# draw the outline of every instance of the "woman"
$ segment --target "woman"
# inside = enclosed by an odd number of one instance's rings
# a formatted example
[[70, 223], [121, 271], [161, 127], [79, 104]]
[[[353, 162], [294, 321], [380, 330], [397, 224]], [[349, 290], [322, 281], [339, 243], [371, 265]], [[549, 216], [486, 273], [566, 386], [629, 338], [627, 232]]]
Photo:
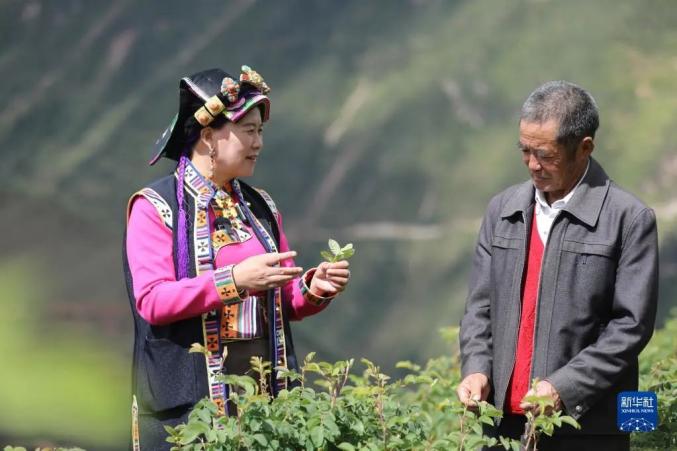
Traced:
[[[219, 69], [206, 70], [181, 80], [179, 112], [170, 126], [156, 143], [156, 154], [150, 165], [162, 156], [178, 161], [176, 173], [156, 181], [133, 195], [129, 201], [124, 263], [128, 291], [135, 323], [133, 386], [133, 448], [146, 450], [169, 449], [164, 426], [184, 422], [193, 405], [207, 395], [217, 404], [221, 414], [232, 413], [232, 406], [226, 406], [227, 387], [215, 379], [216, 374], [245, 374], [252, 356], [260, 356], [278, 366], [297, 367], [288, 321], [318, 313], [347, 286], [349, 275], [348, 262], [322, 263], [302, 275], [302, 268], [295, 266], [282, 226], [281, 217], [269, 195], [242, 182], [238, 178], [252, 175], [262, 147], [262, 126], [269, 118], [269, 89], [261, 76], [244, 65], [238, 79]], [[269, 383], [273, 395], [286, 386], [286, 381], [272, 374]], [[193, 343], [201, 343], [207, 350], [205, 355], [187, 352]]]

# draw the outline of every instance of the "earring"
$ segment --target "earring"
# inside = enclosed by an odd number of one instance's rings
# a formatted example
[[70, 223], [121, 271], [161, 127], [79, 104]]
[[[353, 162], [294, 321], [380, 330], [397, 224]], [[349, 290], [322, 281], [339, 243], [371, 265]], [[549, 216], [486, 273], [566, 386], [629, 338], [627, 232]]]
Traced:
[[215, 166], [215, 158], [216, 152], [212, 146], [210, 146], [209, 156], [210, 158], [210, 174], [209, 179], [213, 182]]

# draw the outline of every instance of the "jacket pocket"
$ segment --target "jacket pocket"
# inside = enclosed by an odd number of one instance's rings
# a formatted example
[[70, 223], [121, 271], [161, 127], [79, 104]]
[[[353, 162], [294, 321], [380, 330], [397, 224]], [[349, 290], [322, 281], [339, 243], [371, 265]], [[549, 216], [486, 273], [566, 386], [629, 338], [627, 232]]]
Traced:
[[492, 242], [492, 247], [503, 249], [519, 249], [524, 241], [519, 238], [510, 238], [499, 236], [494, 236]]
[[181, 406], [194, 404], [196, 400], [195, 372], [193, 356], [188, 350], [168, 339], [146, 339], [142, 359], [144, 370], [137, 373], [139, 379], [137, 387], [142, 410], [153, 412], [160, 412]]
[[[516, 286], [519, 282], [518, 272], [522, 271], [521, 263], [524, 244], [524, 240], [517, 238], [511, 238], [499, 236], [493, 236], [491, 253], [492, 251], [490, 274], [490, 285], [492, 292], [490, 296], [491, 300], [491, 316], [498, 318], [508, 318], [512, 309], [514, 308], [513, 302], [516, 291]], [[501, 322], [492, 321], [493, 334], [501, 336], [501, 340], [506, 337], [499, 333], [497, 327], [504, 330]]]
[[584, 255], [594, 255], [612, 258], [615, 256], [615, 250], [614, 246], [600, 243], [587, 243], [564, 240], [562, 246], [563, 251]]
[[[559, 260], [557, 290], [555, 302], [560, 302], [563, 307], [557, 314], [563, 318], [569, 318], [572, 323], [588, 323], [590, 318], [609, 319], [615, 287], [616, 275], [616, 247], [612, 245], [563, 240], [561, 256]], [[590, 329], [587, 333], [592, 335], [598, 332]]]

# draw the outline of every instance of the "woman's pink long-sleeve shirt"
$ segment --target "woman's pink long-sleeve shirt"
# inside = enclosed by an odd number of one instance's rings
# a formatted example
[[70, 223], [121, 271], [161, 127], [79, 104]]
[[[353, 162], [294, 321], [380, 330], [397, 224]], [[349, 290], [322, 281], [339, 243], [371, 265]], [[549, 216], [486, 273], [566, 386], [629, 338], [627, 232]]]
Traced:
[[[213, 277], [213, 271], [207, 271], [196, 277], [176, 280], [173, 256], [173, 239], [172, 232], [163, 222], [154, 206], [144, 196], [136, 196], [131, 202], [130, 211], [127, 226], [126, 251], [133, 282], [133, 288], [137, 310], [142, 318], [152, 325], [162, 325], [197, 316], [209, 311], [222, 307], [222, 302], [217, 292]], [[244, 242], [226, 245], [217, 251], [215, 261], [215, 268], [236, 264], [248, 257], [267, 253], [250, 227], [245, 225], [252, 238]], [[298, 277], [284, 285], [282, 295], [283, 302], [289, 306], [290, 320], [298, 320], [323, 310], [326, 306], [317, 306], [307, 301], [301, 292]], [[281, 218], [278, 214], [278, 224], [280, 232], [280, 252], [285, 252], [289, 250], [287, 239], [283, 230]], [[282, 266], [289, 267], [296, 266], [292, 258], [281, 262]], [[213, 223], [215, 216], [213, 210], [209, 207], [209, 224]]]

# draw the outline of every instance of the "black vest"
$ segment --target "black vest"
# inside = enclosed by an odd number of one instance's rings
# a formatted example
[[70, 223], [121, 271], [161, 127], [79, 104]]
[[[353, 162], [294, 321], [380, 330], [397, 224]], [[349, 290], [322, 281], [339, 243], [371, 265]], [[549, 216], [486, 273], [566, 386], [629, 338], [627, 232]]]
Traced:
[[[126, 252], [126, 233], [123, 245], [123, 262], [128, 294], [134, 322], [135, 337], [133, 350], [132, 393], [136, 396], [140, 414], [155, 414], [178, 408], [183, 411], [209, 395], [207, 371], [205, 359], [202, 354], [187, 352], [193, 343], [204, 343], [202, 327], [202, 320], [200, 316], [161, 326], [155, 326], [148, 323], [138, 314], [133, 289], [133, 278], [130, 272]], [[271, 233], [279, 247], [279, 232], [276, 219], [262, 196], [253, 188], [240, 181], [242, 192], [252, 212]], [[156, 181], [149, 186], [167, 202], [173, 212], [173, 252], [175, 268], [178, 268], [177, 255], [178, 206], [176, 196], [176, 176], [170, 175]], [[288, 368], [298, 370], [288, 318], [288, 311], [283, 312]], [[196, 271], [194, 265], [192, 240], [188, 240], [190, 269], [188, 277], [195, 277]], [[194, 199], [185, 192], [184, 201], [188, 203], [186, 210], [189, 222]], [[267, 300], [268, 307], [273, 306], [272, 297], [273, 291], [269, 290]]]

